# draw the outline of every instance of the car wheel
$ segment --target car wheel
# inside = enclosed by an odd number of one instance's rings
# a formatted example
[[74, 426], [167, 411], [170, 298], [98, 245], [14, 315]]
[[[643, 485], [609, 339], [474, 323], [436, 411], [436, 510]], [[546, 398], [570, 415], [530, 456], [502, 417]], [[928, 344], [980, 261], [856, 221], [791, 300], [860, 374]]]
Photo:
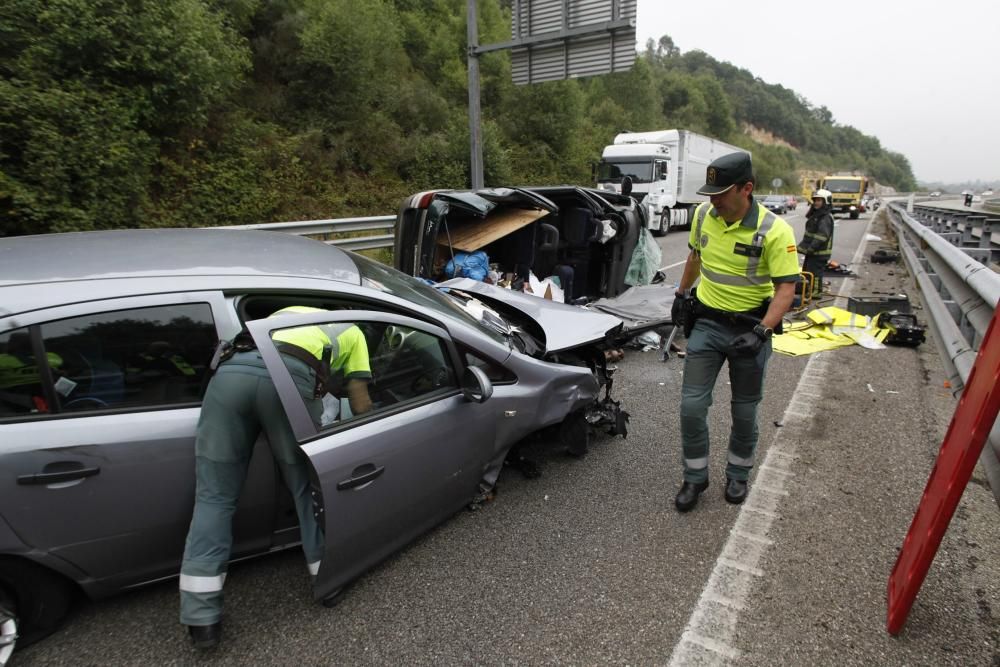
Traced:
[[[24, 647], [49, 635], [57, 629], [68, 613], [73, 596], [74, 588], [68, 580], [32, 562], [16, 558], [0, 557], [0, 621], [3, 625], [0, 643], [0, 657], [7, 649], [3, 641], [9, 641], [8, 648], [12, 651], [15, 638], [19, 647]], [[7, 640], [7, 628], [12, 624], [16, 629], [16, 637]]]
[[659, 224], [655, 229], [651, 229], [652, 236], [660, 237], [665, 236], [669, 228], [670, 221], [669, 220], [669, 211], [662, 213], [659, 219]]
[[13, 602], [6, 600], [2, 592], [0, 592], [0, 666], [7, 664], [14, 649], [18, 634], [17, 627], [17, 619], [13, 611]]

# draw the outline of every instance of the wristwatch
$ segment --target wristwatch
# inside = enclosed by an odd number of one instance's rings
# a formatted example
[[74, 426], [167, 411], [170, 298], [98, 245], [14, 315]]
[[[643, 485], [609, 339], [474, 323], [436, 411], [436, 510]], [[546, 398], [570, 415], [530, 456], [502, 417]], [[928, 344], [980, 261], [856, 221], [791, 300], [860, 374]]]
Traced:
[[766, 340], [770, 339], [773, 334], [773, 329], [765, 326], [761, 324], [756, 324], [753, 329], [754, 333], [758, 335], [761, 339]]

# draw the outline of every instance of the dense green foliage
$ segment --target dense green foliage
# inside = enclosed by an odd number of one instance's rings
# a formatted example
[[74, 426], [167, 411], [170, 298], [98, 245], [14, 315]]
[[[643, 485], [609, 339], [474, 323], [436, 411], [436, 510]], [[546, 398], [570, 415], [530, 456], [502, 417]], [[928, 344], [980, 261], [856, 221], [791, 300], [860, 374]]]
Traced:
[[[452, 0], [7, 0], [0, 4], [0, 234], [158, 226], [201, 226], [391, 213], [404, 195], [429, 187], [466, 187], [468, 154], [465, 2]], [[752, 149], [761, 181], [779, 177], [793, 185], [797, 169], [860, 170], [903, 191], [915, 186], [908, 161], [851, 127], [838, 126], [827, 108], [817, 109], [791, 91], [697, 51], [682, 55], [667, 37], [649, 44], [629, 73], [522, 87], [511, 84], [509, 54], [496, 51], [481, 58], [485, 175], [487, 184], [590, 183], [591, 165], [616, 133], [679, 127], [701, 132]], [[486, 44], [509, 39], [509, 1], [479, 0], [480, 42]], [[751, 139], [751, 127], [777, 139], [764, 145]]]

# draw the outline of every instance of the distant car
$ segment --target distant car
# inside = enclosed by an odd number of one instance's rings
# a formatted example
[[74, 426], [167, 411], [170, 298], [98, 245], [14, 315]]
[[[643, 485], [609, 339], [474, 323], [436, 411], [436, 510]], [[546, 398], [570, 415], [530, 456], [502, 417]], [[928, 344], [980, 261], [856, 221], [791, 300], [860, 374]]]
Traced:
[[798, 203], [797, 198], [791, 195], [787, 197], [787, 210], [796, 210]]
[[760, 202], [764, 207], [778, 214], [784, 214], [788, 208], [787, 197], [784, 195], [767, 195]]
[[994, 194], [992, 190], [987, 190], [982, 192], [982, 196], [991, 196]]
[[[247, 330], [274, 381], [283, 410], [316, 475], [314, 499], [325, 520], [326, 554], [313, 586], [314, 597], [323, 599], [493, 486], [510, 448], [530, 433], [553, 426], [559, 441], [585, 448], [590, 430], [607, 424], [609, 433], [624, 434], [627, 416], [610, 397], [611, 375], [604, 352], [629, 338], [621, 316], [557, 302], [465, 278], [436, 287], [367, 258], [291, 234], [257, 231], [171, 229], [54, 234], [0, 239], [0, 539], [0, 663], [5, 662], [19, 634], [23, 645], [50, 633], [62, 619], [76, 590], [96, 599], [178, 574], [195, 490], [195, 430], [216, 344]], [[298, 392], [271, 334], [281, 328], [346, 323], [362, 329], [370, 352], [372, 411], [356, 416], [344, 410], [315, 422]], [[294, 510], [261, 436], [234, 519], [233, 559], [289, 548], [299, 542]], [[324, 309], [310, 314], [269, 316], [291, 304]]]
[[930, 193], [930, 197], [939, 197], [941, 196], [941, 192], [939, 191], [935, 191]]

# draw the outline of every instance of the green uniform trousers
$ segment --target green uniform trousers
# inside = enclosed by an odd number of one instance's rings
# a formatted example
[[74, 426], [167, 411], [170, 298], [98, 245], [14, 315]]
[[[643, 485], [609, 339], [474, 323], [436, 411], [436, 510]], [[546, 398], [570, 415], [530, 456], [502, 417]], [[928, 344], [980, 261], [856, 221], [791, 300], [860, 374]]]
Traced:
[[708, 479], [709, 434], [707, 416], [717, 378], [724, 362], [728, 361], [732, 396], [731, 409], [732, 421], [726, 470], [727, 477], [738, 480], [747, 480], [752, 468], [758, 439], [757, 408], [762, 398], [766, 365], [771, 354], [771, 341], [767, 341], [755, 356], [738, 356], [727, 351], [731, 340], [746, 331], [746, 327], [732, 326], [702, 317], [697, 320], [686, 347], [680, 414], [683, 456], [684, 480], [697, 483]]
[[[180, 577], [180, 621], [186, 625], [212, 625], [221, 619], [223, 600], [223, 586], [232, 545], [232, 521], [258, 435], [263, 431], [267, 436], [272, 454], [295, 501], [303, 548], [310, 572], [315, 575], [323, 554], [323, 529], [314, 514], [308, 461], [298, 446], [269, 374], [257, 352], [236, 354], [220, 366], [208, 386], [198, 423], [196, 443], [196, 494], [193, 516], [186, 542]], [[316, 420], [323, 406], [313, 398], [312, 371], [300, 360], [282, 356]]]

